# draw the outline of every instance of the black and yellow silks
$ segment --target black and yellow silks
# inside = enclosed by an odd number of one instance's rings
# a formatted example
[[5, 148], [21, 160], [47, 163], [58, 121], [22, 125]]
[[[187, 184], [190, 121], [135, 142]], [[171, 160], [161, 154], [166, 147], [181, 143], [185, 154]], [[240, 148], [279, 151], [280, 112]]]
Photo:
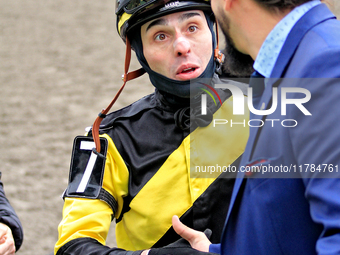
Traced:
[[108, 146], [102, 188], [111, 194], [118, 205], [115, 212], [105, 201], [94, 199], [66, 197], [63, 212], [63, 218], [59, 226], [59, 239], [54, 250], [60, 254], [76, 254], [80, 251], [88, 255], [92, 249], [99, 255], [117, 249], [104, 246], [112, 218], [116, 219], [116, 232], [117, 246], [122, 249], [132, 251], [164, 246], [179, 238], [172, 229], [171, 216], [178, 215], [184, 224], [202, 231], [208, 228], [212, 230], [211, 242], [219, 242], [220, 236], [228, 208], [231, 193], [235, 175], [229, 173], [215, 174], [203, 178], [195, 173], [196, 166], [221, 166], [236, 165], [244, 150], [248, 136], [248, 125], [230, 125], [230, 119], [237, 123], [248, 122], [248, 116], [237, 116], [232, 113], [233, 101], [229, 91], [218, 90], [224, 104], [216, 110], [213, 119], [228, 119], [229, 123], [225, 125], [216, 125], [212, 122], [206, 127], [196, 127], [184, 130], [178, 127], [178, 114], [183, 106], [170, 104], [157, 89], [156, 92], [143, 98], [129, 106], [108, 115], [104, 120], [101, 127], [101, 137], [107, 138]]

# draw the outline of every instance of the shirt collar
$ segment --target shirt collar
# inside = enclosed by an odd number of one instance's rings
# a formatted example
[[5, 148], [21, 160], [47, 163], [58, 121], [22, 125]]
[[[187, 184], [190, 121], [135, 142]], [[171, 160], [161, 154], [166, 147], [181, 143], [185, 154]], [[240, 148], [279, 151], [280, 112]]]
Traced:
[[280, 21], [268, 35], [263, 43], [257, 56], [253, 66], [255, 70], [265, 77], [269, 78], [271, 74], [283, 45], [289, 34], [292, 29], [299, 19], [312, 8], [317, 5], [321, 3], [319, 0], [314, 0], [303, 4], [295, 8]]

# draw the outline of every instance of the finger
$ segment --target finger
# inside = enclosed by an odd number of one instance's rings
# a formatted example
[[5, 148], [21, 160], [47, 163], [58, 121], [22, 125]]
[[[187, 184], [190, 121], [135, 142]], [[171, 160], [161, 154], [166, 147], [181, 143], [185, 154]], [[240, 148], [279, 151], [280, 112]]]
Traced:
[[7, 254], [7, 252], [9, 248], [9, 246], [5, 243], [3, 244], [1, 244], [0, 247], [0, 253], [1, 255], [6, 254]]
[[16, 250], [15, 248], [14, 241], [10, 240], [6, 240], [6, 242], [0, 245], [0, 254], [3, 255], [14, 255]]
[[[2, 244], [6, 242], [6, 236], [4, 235], [0, 237], [0, 244]], [[0, 252], [0, 254], [1, 254], [1, 253]]]
[[4, 237], [6, 236], [8, 227], [2, 223], [0, 223], [0, 243], [1, 243], [5, 242], [6, 238]]
[[[6, 242], [7, 237], [9, 234], [12, 235], [10, 228], [6, 225], [2, 223], [0, 223], [0, 244], [4, 244], [2, 243]], [[0, 255], [2, 255], [1, 252]]]
[[179, 235], [183, 238], [190, 242], [196, 238], [198, 232], [188, 227], [181, 222], [180, 221], [178, 217], [176, 215], [172, 217], [172, 221], [173, 227], [176, 233]]

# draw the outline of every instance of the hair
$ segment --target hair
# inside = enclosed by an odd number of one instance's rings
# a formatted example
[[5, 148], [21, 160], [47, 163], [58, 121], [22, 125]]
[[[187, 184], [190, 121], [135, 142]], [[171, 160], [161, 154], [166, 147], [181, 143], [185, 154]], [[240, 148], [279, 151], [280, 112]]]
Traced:
[[313, 1], [311, 0], [253, 0], [269, 10], [274, 11], [280, 11], [290, 9], [292, 9], [307, 2]]

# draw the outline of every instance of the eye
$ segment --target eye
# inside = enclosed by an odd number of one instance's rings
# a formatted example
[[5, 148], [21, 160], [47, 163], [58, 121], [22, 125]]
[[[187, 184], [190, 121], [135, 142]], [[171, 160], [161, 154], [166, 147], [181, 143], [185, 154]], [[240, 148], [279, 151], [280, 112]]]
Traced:
[[197, 27], [195, 26], [190, 26], [188, 29], [188, 31], [192, 33], [196, 31], [197, 29]]
[[155, 38], [155, 40], [161, 41], [166, 39], [166, 35], [164, 34], [158, 34]]

